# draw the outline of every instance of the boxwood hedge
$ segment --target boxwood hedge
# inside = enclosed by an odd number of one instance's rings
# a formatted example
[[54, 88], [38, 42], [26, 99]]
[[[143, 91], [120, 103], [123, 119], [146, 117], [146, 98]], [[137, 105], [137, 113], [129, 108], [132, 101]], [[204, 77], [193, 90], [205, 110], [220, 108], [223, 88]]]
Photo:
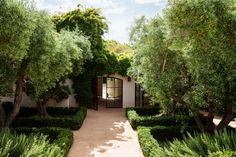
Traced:
[[[68, 113], [67, 114], [67, 115], [62, 116], [61, 114], [55, 113], [53, 114], [58, 116], [52, 116], [43, 118], [38, 116], [28, 117], [17, 117], [13, 122], [11, 126], [12, 127], [53, 127], [67, 128], [75, 130], [80, 128], [82, 125], [87, 113], [87, 109], [83, 107], [79, 107], [78, 109], [74, 109], [71, 111], [64, 111]], [[60, 113], [64, 112], [63, 111], [63, 109], [58, 109], [56, 110], [61, 110]], [[70, 115], [68, 114], [69, 113], [76, 113], [72, 115]], [[74, 111], [76, 110], [77, 112]]]

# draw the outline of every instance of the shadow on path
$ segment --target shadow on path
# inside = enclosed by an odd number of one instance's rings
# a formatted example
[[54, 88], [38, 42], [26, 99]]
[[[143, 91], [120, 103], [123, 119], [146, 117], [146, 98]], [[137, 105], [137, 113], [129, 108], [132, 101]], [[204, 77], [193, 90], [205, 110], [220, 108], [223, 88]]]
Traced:
[[125, 116], [125, 112], [124, 109], [112, 109], [100, 108], [99, 111], [89, 110], [87, 116], [81, 129], [77, 131], [74, 131], [74, 142], [70, 151], [68, 157], [143, 157], [138, 143], [138, 139], [137, 134], [131, 127]]

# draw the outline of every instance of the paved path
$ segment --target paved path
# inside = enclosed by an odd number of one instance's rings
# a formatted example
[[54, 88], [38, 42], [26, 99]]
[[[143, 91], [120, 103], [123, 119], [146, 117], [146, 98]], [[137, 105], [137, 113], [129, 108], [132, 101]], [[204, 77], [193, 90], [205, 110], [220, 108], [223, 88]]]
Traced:
[[67, 157], [143, 157], [138, 141], [137, 133], [131, 127], [125, 116], [125, 109], [110, 109], [100, 108], [99, 111], [89, 110], [86, 118], [83, 125], [80, 130], [73, 132], [74, 136], [74, 142], [70, 151]]

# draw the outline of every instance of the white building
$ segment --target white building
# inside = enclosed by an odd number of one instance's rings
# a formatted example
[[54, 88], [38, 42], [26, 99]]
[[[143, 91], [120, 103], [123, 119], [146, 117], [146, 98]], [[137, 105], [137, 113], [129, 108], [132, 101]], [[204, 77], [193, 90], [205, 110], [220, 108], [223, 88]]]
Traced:
[[[136, 84], [134, 79], [129, 77], [122, 76], [118, 74], [114, 74], [112, 75], [105, 75], [101, 77], [98, 77], [97, 86], [97, 102], [95, 103], [93, 108], [98, 109], [100, 108], [98, 107], [114, 108], [118, 108], [135, 107], [135, 106], [140, 107], [144, 105], [146, 99], [144, 99], [143, 91], [142, 91], [140, 86]], [[48, 100], [46, 106], [55, 107], [77, 107], [78, 105], [74, 97], [74, 95], [70, 95], [68, 99], [65, 99], [58, 103], [56, 100], [52, 99]], [[32, 107], [36, 107], [36, 103], [28, 96], [24, 93], [22, 102], [22, 106]], [[15, 98], [11, 97], [0, 97], [1, 102], [8, 101], [13, 102]], [[70, 80], [66, 80], [66, 84], [70, 87], [72, 86], [73, 82]]]

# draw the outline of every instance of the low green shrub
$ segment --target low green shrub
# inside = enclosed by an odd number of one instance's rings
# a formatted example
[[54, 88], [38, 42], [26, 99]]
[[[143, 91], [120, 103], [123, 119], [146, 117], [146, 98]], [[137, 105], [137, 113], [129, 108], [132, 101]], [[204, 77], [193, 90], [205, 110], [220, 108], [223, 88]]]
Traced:
[[163, 157], [165, 156], [163, 151], [162, 147], [160, 147], [159, 143], [154, 139], [151, 133], [151, 128], [149, 127], [139, 127], [138, 130], [138, 137], [141, 148], [143, 153], [145, 157]]
[[50, 143], [46, 135], [40, 134], [20, 135], [12, 133], [8, 130], [1, 130], [0, 133], [0, 156], [3, 157], [19, 157], [17, 156], [26, 157], [40, 156], [51, 157], [61, 157], [65, 156], [62, 149], [57, 145], [54, 143]]
[[189, 119], [189, 117], [180, 115], [164, 115], [146, 116], [142, 116], [138, 115], [136, 111], [134, 110], [130, 110], [127, 112], [127, 116], [130, 123], [133, 129], [135, 129], [139, 126], [147, 126], [164, 125], [164, 126], [166, 125], [170, 126], [174, 125], [184, 125], [184, 123], [188, 123]]
[[11, 126], [12, 127], [50, 127], [54, 127], [67, 128], [75, 130], [79, 129], [82, 125], [87, 113], [87, 109], [83, 107], [80, 107], [76, 113], [77, 114], [69, 116], [51, 117], [46, 117], [44, 118], [36, 116], [32, 117], [19, 117], [14, 120]]

